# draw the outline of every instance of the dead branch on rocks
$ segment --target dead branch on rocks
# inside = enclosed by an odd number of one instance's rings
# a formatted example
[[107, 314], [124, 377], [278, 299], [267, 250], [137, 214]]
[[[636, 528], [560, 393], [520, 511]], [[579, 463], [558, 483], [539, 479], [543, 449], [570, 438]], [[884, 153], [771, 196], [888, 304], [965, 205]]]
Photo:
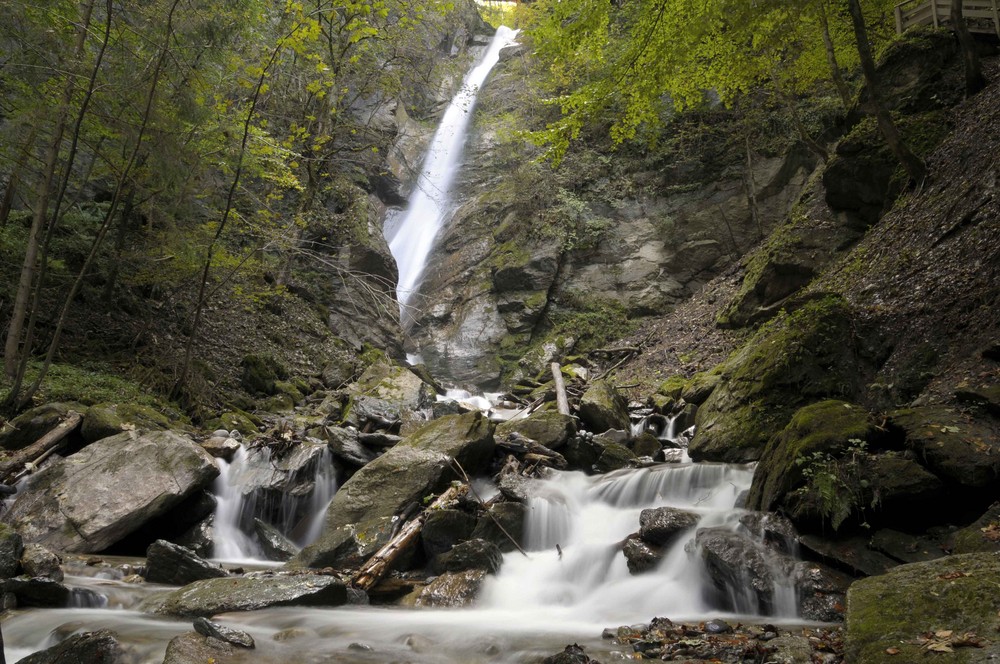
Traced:
[[563, 415], [570, 415], [569, 404], [560, 364], [557, 362], [553, 362], [550, 367], [553, 376], [556, 393], [557, 407], [559, 413]]
[[30, 445], [13, 453], [0, 464], [0, 482], [8, 483], [34, 471], [35, 466], [46, 458], [65, 442], [65, 438], [82, 422], [82, 415], [71, 410], [64, 419], [57, 426]]
[[463, 477], [470, 490], [478, 501], [486, 510], [486, 514], [514, 546], [523, 556], [528, 557], [528, 555], [488, 508], [486, 503], [474, 488], [472, 484], [471, 480], [465, 470], [457, 459], [452, 459], [452, 465]]

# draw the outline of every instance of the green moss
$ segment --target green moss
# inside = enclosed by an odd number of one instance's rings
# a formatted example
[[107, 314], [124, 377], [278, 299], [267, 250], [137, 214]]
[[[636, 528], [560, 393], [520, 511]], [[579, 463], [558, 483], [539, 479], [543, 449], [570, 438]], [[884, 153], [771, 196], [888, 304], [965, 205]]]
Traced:
[[[53, 363], [48, 370], [35, 399], [38, 403], [62, 401], [74, 401], [88, 406], [103, 403], [132, 403], [145, 405], [165, 410], [176, 410], [164, 400], [152, 394], [139, 383], [123, 376], [123, 372], [107, 365], [95, 364], [74, 365]], [[29, 384], [33, 382], [38, 374], [39, 363], [30, 363], [24, 383]], [[0, 394], [6, 386], [4, 379], [0, 379]]]
[[682, 375], [674, 375], [661, 383], [657, 389], [657, 393], [671, 398], [675, 400], [679, 399], [688, 381], [688, 379]]
[[273, 356], [247, 355], [241, 360], [241, 384], [249, 393], [271, 395], [276, 394], [275, 382], [279, 380], [285, 380], [289, 377], [287, 371]]

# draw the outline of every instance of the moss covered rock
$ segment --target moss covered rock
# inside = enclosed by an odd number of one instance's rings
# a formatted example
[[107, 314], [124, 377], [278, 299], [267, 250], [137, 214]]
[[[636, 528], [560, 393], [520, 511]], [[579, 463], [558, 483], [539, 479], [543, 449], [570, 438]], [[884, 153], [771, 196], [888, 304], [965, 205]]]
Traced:
[[575, 432], [575, 420], [570, 416], [548, 411], [537, 411], [526, 418], [509, 421], [498, 425], [496, 432], [497, 436], [504, 438], [513, 433], [517, 433], [537, 442], [551, 449], [555, 450], [565, 446], [566, 442]]
[[601, 433], [610, 429], [629, 430], [629, 417], [625, 400], [608, 382], [599, 380], [594, 382], [583, 395], [580, 404], [580, 418], [588, 429], [596, 433]]
[[50, 403], [26, 411], [9, 422], [5, 422], [0, 430], [0, 448], [10, 451], [16, 451], [28, 446], [53, 429], [64, 419], [71, 410], [84, 411], [84, 407], [78, 404], [62, 403]]
[[831, 295], [811, 300], [792, 313], [782, 315], [766, 325], [719, 368], [720, 382], [698, 411], [696, 419], [697, 431], [689, 449], [693, 459], [735, 462], [755, 461], [760, 457], [769, 439], [784, 427], [797, 409], [805, 404], [825, 398], [853, 398], [859, 393], [868, 369], [848, 305], [839, 297]]
[[1000, 477], [1000, 432], [995, 422], [985, 419], [980, 419], [954, 409], [942, 406], [928, 406], [897, 410], [889, 414], [889, 425], [905, 436], [905, 444], [927, 468], [948, 482], [965, 487], [980, 488], [996, 485]]
[[[953, 663], [994, 661], [1000, 654], [1000, 642], [995, 638], [1000, 596], [991, 580], [1000, 578], [1000, 553], [979, 553], [952, 556], [932, 561], [899, 566], [882, 575], [856, 581], [849, 590], [847, 598], [845, 656], [847, 663], [868, 664], [892, 664], [938, 659]], [[970, 647], [961, 643], [967, 633], [979, 634], [978, 641], [983, 647]]]
[[230, 611], [249, 611], [278, 606], [340, 606], [347, 602], [346, 586], [335, 577], [306, 574], [298, 574], [291, 576], [234, 577], [202, 580], [192, 583], [166, 595], [155, 609], [156, 613], [185, 617], [208, 616]]
[[994, 503], [982, 516], [970, 525], [955, 532], [952, 537], [952, 552], [957, 554], [966, 553], [1000, 551], [1000, 503]]
[[747, 509], [770, 511], [778, 509], [787, 495], [804, 484], [805, 463], [813, 454], [826, 454], [838, 456], [851, 445], [851, 441], [865, 441], [871, 438], [874, 427], [868, 412], [855, 405], [839, 400], [826, 400], [802, 408], [796, 412], [786, 427], [768, 443], [758, 464], [747, 500]]

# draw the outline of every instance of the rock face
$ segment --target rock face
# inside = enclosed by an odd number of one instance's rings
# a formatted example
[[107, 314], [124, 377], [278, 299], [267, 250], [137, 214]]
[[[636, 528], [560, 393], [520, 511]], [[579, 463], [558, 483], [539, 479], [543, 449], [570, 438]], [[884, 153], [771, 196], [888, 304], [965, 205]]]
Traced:
[[163, 540], [157, 540], [147, 550], [146, 572], [145, 578], [148, 582], [182, 586], [200, 580], [225, 577], [229, 574], [219, 566], [202, 559], [186, 548]]
[[863, 378], [870, 369], [865, 360], [865, 346], [856, 334], [849, 308], [843, 300], [834, 296], [825, 296], [807, 302], [792, 313], [781, 316], [765, 326], [719, 368], [721, 380], [697, 412], [695, 435], [688, 450], [694, 459], [739, 462], [758, 460], [771, 436], [785, 426], [797, 408], [809, 402], [834, 397], [852, 398], [860, 391]]
[[73, 455], [57, 461], [37, 474], [30, 485], [3, 516], [4, 521], [13, 525], [27, 541], [38, 543], [53, 549], [71, 552], [96, 552], [106, 549], [151, 519], [165, 513], [193, 493], [207, 486], [219, 473], [212, 457], [187, 437], [168, 431], [158, 431], [135, 437], [129, 431], [94, 443]]
[[125, 660], [124, 654], [113, 632], [109, 630], [101, 630], [94, 632], [86, 632], [72, 636], [52, 647], [28, 656], [20, 660], [20, 664], [73, 664], [85, 662], [89, 664], [122, 664]]
[[994, 587], [985, 580], [1000, 578], [1000, 553], [980, 553], [951, 556], [932, 561], [899, 566], [882, 575], [859, 580], [852, 585], [847, 596], [845, 660], [853, 664], [889, 664], [901, 661], [920, 661], [927, 657], [928, 649], [940, 651], [947, 662], [988, 662], [1000, 657], [1000, 643], [994, 637], [1000, 601]]
[[233, 577], [198, 581], [170, 593], [161, 599], [157, 599], [158, 605], [153, 607], [156, 613], [187, 617], [209, 616], [230, 611], [249, 611], [278, 606], [339, 606], [347, 603], [347, 591], [345, 585], [334, 577], [309, 574], [287, 576]]
[[323, 533], [315, 543], [305, 548], [292, 562], [297, 566], [319, 567], [358, 564], [372, 548], [385, 542], [389, 532], [389, 520], [413, 503], [421, 503], [425, 496], [440, 491], [449, 481], [459, 478], [449, 465], [451, 458], [457, 459], [470, 475], [480, 472], [492, 458], [494, 446], [492, 424], [477, 411], [468, 414], [443, 417], [426, 425], [357, 472], [335, 495], [328, 509]]

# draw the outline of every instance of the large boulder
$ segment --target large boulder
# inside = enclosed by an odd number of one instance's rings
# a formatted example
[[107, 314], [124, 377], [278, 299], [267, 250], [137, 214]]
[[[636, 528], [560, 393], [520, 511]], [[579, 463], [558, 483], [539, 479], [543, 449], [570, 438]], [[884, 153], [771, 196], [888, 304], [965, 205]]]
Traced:
[[0, 581], [0, 595], [14, 595], [18, 607], [54, 608], [77, 607], [99, 607], [105, 602], [104, 598], [92, 590], [84, 588], [71, 588], [58, 581], [45, 577], [31, 578], [24, 575]]
[[874, 425], [869, 414], [862, 408], [840, 400], [826, 400], [802, 408], [796, 412], [786, 427], [767, 444], [754, 475], [746, 506], [750, 509], [769, 511], [778, 509], [787, 495], [804, 484], [805, 478], [803, 474], [809, 456], [817, 454], [839, 456], [852, 445], [852, 441], [864, 442], [870, 440], [874, 431]]
[[576, 432], [575, 421], [571, 416], [549, 411], [536, 411], [526, 418], [508, 421], [497, 426], [496, 436], [502, 438], [507, 438], [511, 433], [516, 433], [532, 440], [552, 450], [557, 450], [565, 445], [567, 441]]
[[108, 629], [99, 631], [76, 634], [45, 650], [37, 652], [19, 660], [19, 664], [77, 664], [85, 662], [87, 664], [120, 664], [125, 661], [125, 656], [114, 633]]
[[[357, 564], [370, 547], [386, 541], [391, 530], [390, 519], [414, 503], [420, 504], [427, 495], [441, 491], [450, 481], [459, 478], [451, 462], [456, 459], [470, 476], [483, 471], [492, 458], [494, 446], [492, 425], [479, 411], [443, 417], [426, 425], [361, 469], [345, 483], [335, 495], [328, 509], [323, 533], [316, 542], [304, 549], [292, 560], [293, 565], [313, 567], [338, 566], [344, 564]], [[366, 551], [358, 552], [358, 531], [369, 532]]]
[[827, 295], [810, 300], [791, 313], [780, 316], [763, 327], [721, 366], [719, 383], [697, 411], [695, 435], [688, 450], [693, 459], [735, 462], [747, 462], [759, 459], [769, 439], [783, 428], [797, 409], [805, 404], [827, 398], [851, 398], [860, 392], [868, 366], [864, 358], [866, 354], [848, 305], [839, 296]]
[[955, 553], [1000, 552], [1000, 503], [994, 503], [983, 515], [970, 525], [960, 529], [952, 534], [952, 545], [951, 550]]
[[219, 473], [212, 457], [187, 437], [170, 431], [157, 431], [137, 436], [132, 432], [127, 432], [93, 443], [82, 450], [43, 469], [3, 516], [4, 521], [14, 526], [28, 542], [35, 542], [56, 550], [72, 552], [97, 552], [106, 549], [148, 521], [167, 512], [193, 493], [207, 486]]
[[636, 534], [632, 534], [624, 540], [622, 547], [629, 572], [634, 575], [639, 574], [655, 569], [663, 559], [664, 551], [662, 547], [652, 544], [643, 540]]
[[234, 577], [198, 581], [178, 589], [162, 597], [156, 597], [143, 605], [143, 609], [152, 609], [155, 613], [187, 617], [210, 616], [220, 613], [235, 611], [252, 611], [270, 607], [287, 606], [339, 606], [347, 603], [347, 589], [343, 582], [334, 577], [310, 574]]
[[580, 403], [580, 419], [589, 430], [599, 434], [611, 429], [628, 430], [630, 425], [626, 400], [606, 381], [597, 380], [585, 392]]
[[358, 380], [350, 389], [356, 394], [361, 394], [385, 401], [400, 409], [417, 410], [427, 407], [433, 400], [433, 390], [418, 376], [408, 369], [383, 360], [376, 362], [369, 366]]
[[956, 485], [972, 488], [996, 487], [1000, 482], [1000, 427], [991, 421], [974, 417], [957, 410], [942, 406], [926, 406], [898, 410], [889, 414], [889, 424], [893, 428], [901, 431], [905, 438], [905, 444], [926, 467], [941, 478]]
[[210, 638], [196, 632], [186, 632], [175, 637], [168, 643], [164, 657], [163, 664], [204, 664], [208, 662], [215, 664], [233, 664], [243, 657], [240, 652], [230, 644], [215, 638]]
[[640, 514], [640, 527], [639, 536], [646, 542], [654, 545], [663, 546], [668, 544], [675, 540], [679, 534], [688, 529], [697, 525], [699, 518], [697, 514], [669, 506], [642, 510]]
[[895, 664], [902, 661], [916, 662], [938, 657], [947, 662], [988, 662], [1000, 658], [1000, 642], [995, 638], [1000, 599], [992, 580], [1000, 577], [1000, 552], [948, 556], [941, 559], [898, 566], [883, 575], [857, 580], [847, 594], [845, 660], [854, 664]]
[[162, 540], [158, 540], [149, 546], [147, 553], [145, 578], [148, 582], [182, 586], [199, 580], [226, 577], [229, 573], [218, 565], [201, 558], [185, 547]]
[[779, 605], [780, 584], [790, 584], [793, 577], [794, 561], [773, 551], [740, 533], [724, 528], [700, 528], [693, 542], [688, 544], [689, 549], [698, 552], [703, 560], [716, 593], [716, 600], [724, 609], [740, 612], [763, 613], [773, 613]]

